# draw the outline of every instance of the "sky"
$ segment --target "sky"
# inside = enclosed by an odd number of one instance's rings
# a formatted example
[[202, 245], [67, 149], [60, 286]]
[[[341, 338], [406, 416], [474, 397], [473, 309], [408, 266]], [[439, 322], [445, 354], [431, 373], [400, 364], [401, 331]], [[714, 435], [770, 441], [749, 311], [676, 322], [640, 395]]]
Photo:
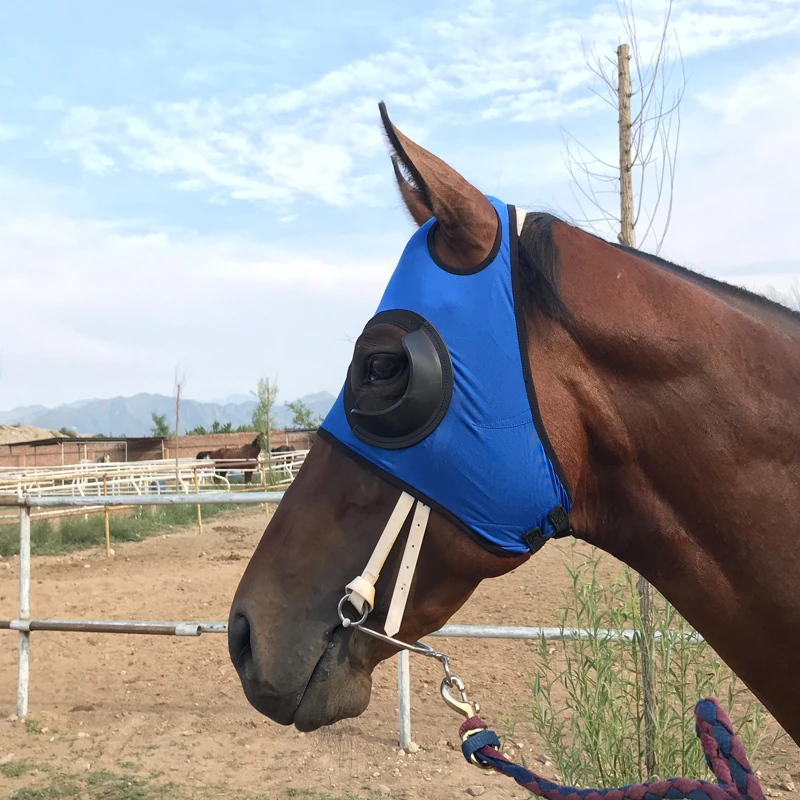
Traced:
[[[186, 376], [184, 395], [205, 401], [252, 390], [262, 375], [278, 380], [281, 400], [323, 390], [338, 393], [357, 336], [373, 309], [413, 227], [397, 196], [377, 108], [382, 99], [398, 128], [452, 165], [480, 189], [524, 208], [549, 210], [576, 222], [588, 216], [565, 163], [565, 136], [572, 136], [603, 158], [614, 159], [617, 147], [616, 114], [598, 95], [598, 81], [585, 64], [586, 52], [613, 57], [624, 31], [616, 4], [576, 0], [554, 3], [537, 0], [406, 0], [403, 4], [345, 1], [292, 3], [187, 1], [122, 3], [30, 0], [0, 7], [0, 409], [148, 392], [171, 393], [176, 373]], [[800, 276], [797, 187], [800, 183], [800, 0], [675, 0], [671, 21], [673, 53], [681, 49], [685, 82], [671, 221], [660, 255], [714, 277], [758, 289], [788, 289]], [[651, 52], [663, 21], [664, 1], [633, 0], [642, 52]], [[677, 68], [668, 92], [681, 84]]]

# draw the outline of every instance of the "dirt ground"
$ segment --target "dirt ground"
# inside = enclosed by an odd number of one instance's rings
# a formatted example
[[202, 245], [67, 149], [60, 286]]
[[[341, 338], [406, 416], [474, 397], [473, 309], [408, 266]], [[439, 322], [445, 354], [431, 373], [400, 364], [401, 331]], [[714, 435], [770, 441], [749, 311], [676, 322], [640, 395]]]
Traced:
[[[481, 794], [487, 798], [521, 798], [527, 795], [506, 778], [469, 767], [453, 745], [460, 720], [438, 698], [439, 666], [411, 656], [412, 735], [421, 750], [413, 755], [398, 751], [396, 669], [394, 659], [376, 670], [371, 706], [361, 718], [306, 736], [267, 721], [248, 706], [228, 657], [225, 636], [207, 633], [198, 638], [37, 633], [32, 638], [29, 724], [8, 720], [15, 710], [17, 636], [0, 630], [0, 797], [63, 797], [51, 787], [55, 774], [128, 775], [121, 786], [177, 786], [162, 797], [279, 798], [325, 793], [337, 797], [385, 796], [439, 800]], [[32, 617], [225, 621], [237, 582], [264, 528], [264, 511], [232, 512], [207, 523], [202, 537], [193, 529], [183, 529], [139, 543], [117, 544], [115, 557], [107, 559], [102, 548], [64, 556], [34, 558], [32, 572]], [[554, 769], [535, 760], [543, 752], [528, 723], [530, 694], [526, 684], [537, 664], [528, 647], [520, 641], [438, 639], [475, 697], [481, 700], [486, 721], [498, 727], [506, 714], [518, 714], [514, 746], [547, 777], [553, 777]], [[567, 578], [562, 566], [566, 543], [545, 547], [530, 563], [505, 577], [486, 582], [453, 621], [478, 624], [552, 625]], [[14, 618], [17, 611], [17, 559], [0, 562], [0, 618]], [[789, 775], [800, 776], [800, 752], [786, 739], [778, 762], [764, 769], [764, 784], [776, 786]], [[142, 788], [139, 794], [107, 793], [101, 797], [154, 798]], [[28, 770], [18, 775], [3, 766], [26, 760]], [[619, 567], [609, 559], [606, 565], [609, 574]]]
[[22, 425], [17, 426], [13, 425], [0, 424], [0, 444], [5, 444], [31, 441], [56, 437], [62, 435], [57, 431], [38, 428], [34, 426]]

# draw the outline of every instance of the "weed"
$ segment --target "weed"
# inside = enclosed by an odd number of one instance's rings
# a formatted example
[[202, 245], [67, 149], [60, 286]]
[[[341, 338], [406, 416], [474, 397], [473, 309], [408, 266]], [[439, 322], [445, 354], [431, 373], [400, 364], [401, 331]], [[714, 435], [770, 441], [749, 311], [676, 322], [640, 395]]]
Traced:
[[[654, 593], [655, 640], [650, 643], [654, 656], [655, 730], [657, 775], [646, 776], [644, 765], [644, 720], [640, 664], [642, 641], [636, 577], [628, 568], [610, 582], [600, 582], [597, 573], [600, 557], [596, 554], [580, 559], [573, 548], [571, 558], [565, 565], [571, 579], [571, 588], [563, 594], [566, 604], [561, 613], [560, 629], [583, 628], [589, 636], [568, 641], [556, 649], [542, 637], [535, 647], [542, 670], [530, 683], [533, 696], [531, 711], [534, 725], [566, 783], [576, 786], [619, 786], [659, 777], [681, 776], [712, 779], [694, 731], [693, 705], [704, 696], [715, 695], [731, 714], [732, 722], [752, 761], [759, 755], [767, 737], [767, 715], [763, 707], [751, 696], [716, 654], [660, 594]], [[636, 633], [630, 638], [614, 638], [609, 632], [632, 628]]]

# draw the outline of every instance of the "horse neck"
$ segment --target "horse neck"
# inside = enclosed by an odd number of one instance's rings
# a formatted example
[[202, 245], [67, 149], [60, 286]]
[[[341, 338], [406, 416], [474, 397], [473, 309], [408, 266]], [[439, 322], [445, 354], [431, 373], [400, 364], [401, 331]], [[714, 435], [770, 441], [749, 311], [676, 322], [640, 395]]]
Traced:
[[563, 224], [555, 231], [562, 268], [563, 298], [575, 317], [571, 334], [558, 325], [530, 327], [532, 368], [546, 428], [573, 484], [575, 506], [572, 515], [576, 533], [627, 563], [651, 581], [696, 628], [776, 715], [795, 740], [800, 741], [800, 693], [787, 668], [776, 678], [775, 666], [789, 665], [793, 644], [800, 632], [800, 552], [800, 418], [795, 407], [800, 394], [800, 343], [693, 284]]

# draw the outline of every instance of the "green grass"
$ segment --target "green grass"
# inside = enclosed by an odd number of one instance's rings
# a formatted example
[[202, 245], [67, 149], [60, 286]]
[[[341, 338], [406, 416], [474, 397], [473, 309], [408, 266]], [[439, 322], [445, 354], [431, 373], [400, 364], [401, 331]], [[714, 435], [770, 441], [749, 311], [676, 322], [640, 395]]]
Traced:
[[72, 774], [60, 774], [47, 786], [37, 788], [25, 787], [12, 792], [11, 796], [16, 800], [65, 800], [69, 798], [80, 798], [84, 800], [181, 800], [193, 798], [217, 798], [217, 787], [199, 790], [192, 787], [183, 787], [173, 784], [155, 784], [107, 771], [99, 771], [80, 776]]
[[[55, 525], [48, 520], [33, 520], [31, 528], [31, 552], [35, 555], [53, 555], [97, 546], [104, 542], [104, 518], [102, 514], [94, 514], [85, 519], [82, 515], [61, 518], [59, 524]], [[111, 543], [140, 541], [149, 536], [162, 533], [171, 526], [176, 527], [196, 524], [197, 514], [195, 505], [157, 506], [152, 513], [145, 508], [138, 508], [129, 514], [118, 516], [111, 514], [109, 529]], [[7, 557], [19, 554], [19, 525], [0, 525], [0, 556]], [[219, 515], [225, 511], [238, 510], [241, 506], [229, 504], [210, 504], [202, 506], [202, 516], [204, 521]]]
[[33, 765], [28, 760], [18, 760], [0, 766], [0, 774], [7, 778], [17, 778], [21, 776], [32, 769]]
[[[678, 776], [711, 780], [694, 727], [693, 705], [702, 698], [715, 695], [728, 713], [752, 763], [769, 760], [777, 736], [768, 738], [768, 717], [763, 707], [751, 696], [706, 642], [685, 641], [684, 634], [696, 633], [663, 597], [654, 591], [653, 622], [661, 637], [650, 643], [654, 668], [656, 775], [644, 774], [644, 720], [641, 673], [641, 636], [637, 634], [631, 641], [610, 641], [602, 630], [641, 629], [636, 575], [626, 568], [613, 581], [599, 581], [597, 573], [600, 555], [578, 558], [574, 549], [566, 567], [573, 585], [565, 592], [560, 624], [563, 628], [583, 628], [591, 631], [590, 639], [565, 642], [556, 647], [543, 639], [535, 647], [540, 667], [531, 684], [533, 699], [531, 713], [534, 726], [566, 784], [585, 787], [611, 787], [640, 782], [649, 778]], [[514, 719], [505, 720], [506, 736], [513, 735]]]
[[[10, 795], [15, 800], [68, 800], [72, 798], [86, 800], [270, 800], [267, 795], [260, 793], [248, 794], [233, 786], [200, 786], [171, 783], [155, 783], [104, 770], [81, 775], [64, 773], [56, 775], [47, 786], [33, 788], [29, 786], [12, 791]], [[337, 796], [322, 792], [287, 789], [271, 796], [271, 800], [278, 800], [287, 797], [298, 797], [307, 800], [361, 800], [356, 795]]]
[[38, 735], [42, 733], [41, 724], [36, 720], [29, 717], [25, 719], [25, 727], [27, 732], [29, 733]]

